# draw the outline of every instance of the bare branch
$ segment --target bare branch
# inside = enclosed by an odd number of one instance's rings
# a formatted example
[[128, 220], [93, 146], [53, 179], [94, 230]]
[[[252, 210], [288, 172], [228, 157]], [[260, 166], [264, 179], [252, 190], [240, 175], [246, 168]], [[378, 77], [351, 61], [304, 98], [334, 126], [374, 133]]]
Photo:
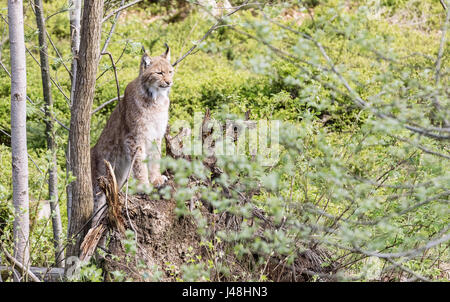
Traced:
[[113, 16], [114, 15], [122, 11], [123, 10], [128, 8], [138, 3], [144, 1], [142, 0], [137, 0], [125, 5], [120, 7], [109, 14], [105, 17], [103, 18], [101, 22], [103, 23]]
[[108, 55], [111, 61], [114, 72], [115, 79], [116, 83], [117, 95], [117, 100], [120, 101], [120, 87], [118, 79], [116, 67], [112, 56], [111, 53], [107, 52], [103, 53], [100, 54], [102, 55]]
[[440, 244], [446, 242], [450, 240], [450, 234], [448, 234], [438, 239], [433, 240], [429, 242], [425, 245], [421, 247], [401, 252], [395, 253], [381, 253], [366, 251], [364, 251], [358, 248], [356, 248], [356, 250], [362, 253], [370, 256], [374, 256], [379, 258], [390, 259], [388, 258], [410, 257], [415, 256], [421, 252], [431, 248]]
[[[47, 32], [49, 31], [45, 31], [45, 33], [51, 45], [61, 62], [64, 67], [70, 76], [72, 76], [72, 75], [70, 71], [64, 62], [64, 61], [60, 53], [57, 48], [53, 42], [49, 33]], [[36, 8], [34, 3], [30, 2], [33, 13], [36, 14]], [[66, 10], [60, 11], [50, 16], [49, 18], [54, 15], [62, 12], [68, 10], [67, 8]]]
[[221, 26], [224, 21], [224, 18], [228, 17], [232, 15], [244, 7], [248, 5], [249, 5], [247, 0], [243, 4], [238, 6], [230, 12], [225, 15], [222, 17], [217, 19], [217, 22], [205, 33], [201, 39], [197, 41], [197, 43], [190, 48], [183, 56], [175, 61], [172, 65], [174, 67], [183, 60], [195, 50], [199, 44], [203, 41], [215, 30]]
[[394, 136], [395, 138], [399, 140], [407, 143], [421, 150], [426, 153], [434, 155], [440, 157], [450, 160], [450, 156], [428, 149], [419, 144], [403, 138], [396, 136]]
[[[118, 11], [116, 15], [110, 30], [108, 34], [104, 44], [102, 48], [101, 53], [105, 53], [111, 38], [116, 26], [118, 18], [120, 17], [121, 11]], [[122, 0], [121, 2], [121, 6], [123, 6], [125, 1], [126, 0]]]
[[[70, 98], [66, 95], [59, 84], [51, 77], [50, 78], [52, 82], [58, 89], [65, 98], [66, 100], [70, 102]], [[39, 62], [34, 56], [31, 51], [27, 48], [26, 49], [26, 50], [30, 55], [39, 67], [41, 67], [40, 63]]]
[[[69, 131], [69, 128], [62, 123], [62, 122], [57, 119], [52, 115], [51, 118], [56, 122], [62, 127], [68, 131]], [[11, 75], [10, 73], [4, 65], [2, 61], [0, 61], [0, 66], [2, 67], [9, 77], [11, 77]], [[28, 95], [26, 97], [29, 102], [33, 105], [36, 106], [36, 105], [31, 99]], [[45, 114], [45, 110], [43, 108], [39, 108], [40, 111]]]
[[114, 102], [120, 99], [121, 98], [125, 97], [123, 95], [119, 97], [116, 97], [104, 103], [91, 112], [91, 115], [95, 114], [97, 112], [109, 104]]
[[386, 259], [386, 260], [391, 263], [395, 266], [408, 273], [412, 275], [418, 279], [426, 282], [430, 282], [432, 281], [416, 273], [404, 266], [400, 264], [389, 258]]
[[29, 270], [21, 263], [17, 260], [11, 255], [8, 252], [4, 247], [1, 241], [0, 242], [0, 246], [6, 258], [11, 264], [14, 268], [17, 267], [24, 275], [28, 275], [34, 282], [41, 282], [39, 278], [38, 278]]

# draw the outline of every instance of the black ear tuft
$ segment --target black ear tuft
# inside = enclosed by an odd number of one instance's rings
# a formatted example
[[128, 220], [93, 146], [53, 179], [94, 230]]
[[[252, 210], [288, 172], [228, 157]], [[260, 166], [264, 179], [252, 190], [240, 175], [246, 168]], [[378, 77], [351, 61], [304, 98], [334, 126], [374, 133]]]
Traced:
[[170, 48], [167, 43], [164, 43], [165, 47], [166, 45], [166, 50], [164, 54], [162, 56], [168, 60], [170, 63]]
[[144, 55], [146, 52], [144, 45], [143, 44], [141, 50]]

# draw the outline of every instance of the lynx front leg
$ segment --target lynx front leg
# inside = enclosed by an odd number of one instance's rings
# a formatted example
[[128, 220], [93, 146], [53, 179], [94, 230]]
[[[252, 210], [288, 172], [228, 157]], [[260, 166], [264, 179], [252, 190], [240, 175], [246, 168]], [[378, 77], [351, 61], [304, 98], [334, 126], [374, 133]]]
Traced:
[[[144, 148], [142, 148], [143, 144], [139, 144], [139, 142], [134, 141], [134, 139], [130, 138], [126, 140], [126, 147], [127, 157], [129, 158], [129, 165], [127, 166], [132, 169], [133, 174], [138, 183], [137, 186], [137, 191], [142, 192], [150, 185], [148, 177], [148, 171], [147, 167], [144, 162], [146, 158], [146, 154]], [[125, 178], [129, 172], [127, 168], [125, 174]], [[132, 165], [132, 167], [129, 166]]]
[[162, 186], [167, 180], [167, 176], [161, 175], [159, 162], [161, 158], [161, 143], [162, 139], [158, 139], [154, 142], [153, 142], [149, 149], [149, 157], [148, 168], [150, 176], [150, 180], [153, 185], [157, 187], [158, 187]]
[[133, 174], [136, 179], [138, 183], [137, 188], [137, 190], [141, 192], [145, 190], [145, 188], [148, 188], [150, 184], [149, 182], [147, 165], [146, 167], [144, 161], [146, 158], [145, 152], [141, 151], [136, 154], [135, 161], [133, 167]]

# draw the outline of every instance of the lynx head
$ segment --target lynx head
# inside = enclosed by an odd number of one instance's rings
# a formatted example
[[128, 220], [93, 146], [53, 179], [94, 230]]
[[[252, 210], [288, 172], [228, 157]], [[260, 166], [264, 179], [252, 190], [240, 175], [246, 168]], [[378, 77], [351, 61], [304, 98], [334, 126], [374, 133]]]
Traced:
[[156, 99], [160, 95], [167, 95], [173, 83], [173, 76], [174, 70], [170, 62], [170, 50], [169, 45], [165, 44], [167, 48], [165, 52], [161, 55], [156, 57], [151, 57], [146, 53], [144, 49], [144, 53], [141, 60], [140, 67], [139, 76], [141, 84], [145, 91], [151, 99]]

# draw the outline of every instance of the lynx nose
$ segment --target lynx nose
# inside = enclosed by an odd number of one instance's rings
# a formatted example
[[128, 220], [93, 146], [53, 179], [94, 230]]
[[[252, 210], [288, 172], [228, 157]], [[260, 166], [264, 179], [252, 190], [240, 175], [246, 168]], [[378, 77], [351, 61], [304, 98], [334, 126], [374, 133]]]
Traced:
[[165, 83], [169, 86], [171, 86], [172, 82], [173, 81], [169, 81], [165, 80]]

